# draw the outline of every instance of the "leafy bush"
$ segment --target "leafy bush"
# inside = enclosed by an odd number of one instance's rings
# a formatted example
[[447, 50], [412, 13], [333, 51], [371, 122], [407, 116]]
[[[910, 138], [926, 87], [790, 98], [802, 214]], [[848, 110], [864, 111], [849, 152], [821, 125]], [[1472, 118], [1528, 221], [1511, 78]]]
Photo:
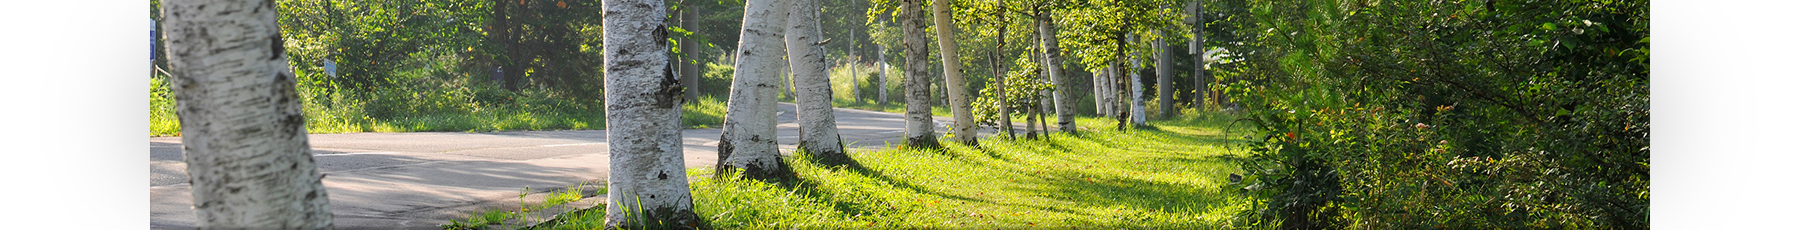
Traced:
[[1649, 219], [1649, 24], [1648, 3], [1628, 1], [1468, 2], [1383, 2], [1377, 5], [1354, 2], [1224, 1], [1207, 8], [1228, 16], [1213, 23], [1240, 26], [1214, 41], [1240, 55], [1215, 65], [1215, 74], [1231, 84], [1220, 87], [1245, 106], [1244, 119], [1265, 133], [1249, 146], [1256, 154], [1241, 162], [1249, 177], [1245, 188], [1266, 199], [1266, 207], [1252, 214], [1279, 221], [1284, 228], [1480, 229], [1503, 228], [1648, 228]]

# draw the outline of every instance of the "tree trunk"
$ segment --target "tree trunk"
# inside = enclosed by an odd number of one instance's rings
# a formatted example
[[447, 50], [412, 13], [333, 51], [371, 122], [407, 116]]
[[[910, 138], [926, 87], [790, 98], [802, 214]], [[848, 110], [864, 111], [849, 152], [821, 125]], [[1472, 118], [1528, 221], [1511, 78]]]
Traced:
[[1038, 26], [1038, 31], [1043, 49], [1045, 73], [1049, 76], [1051, 82], [1055, 85], [1053, 97], [1059, 130], [1066, 133], [1075, 133], [1077, 128], [1074, 122], [1074, 90], [1069, 80], [1063, 71], [1062, 66], [1063, 59], [1056, 35], [1056, 26], [1047, 12], [1039, 12], [1036, 18]]
[[182, 135], [184, 161], [187, 165], [198, 226], [202, 229], [277, 228], [288, 229], [331, 229], [333, 224], [326, 189], [310, 152], [301, 102], [296, 90], [296, 80], [289, 67], [275, 5], [267, 1], [230, 0], [164, 1], [166, 47], [174, 75], [170, 85], [175, 94]]
[[604, 0], [604, 44], [610, 45], [604, 50], [606, 123], [610, 155], [607, 198], [606, 225], [608, 229], [625, 228], [696, 226], [700, 220], [695, 213], [685, 171], [681, 138], [681, 105], [684, 94], [679, 79], [673, 75], [674, 65], [668, 61], [668, 29], [664, 4], [661, 0]]
[[[700, 48], [695, 40], [690, 38], [684, 38], [681, 42], [680, 50], [684, 58], [680, 65], [681, 81], [686, 93], [684, 99], [690, 103], [697, 101], [701, 90], [699, 84], [700, 73], [698, 63], [701, 59], [700, 55]], [[695, 0], [682, 0], [681, 12], [681, 25], [685, 30], [697, 32], [699, 20]], [[698, 36], [698, 34], [694, 34], [691, 36]]]
[[877, 98], [878, 104], [884, 107], [888, 102], [886, 82], [888, 78], [887, 73], [888, 65], [885, 58], [885, 48], [877, 49], [879, 62], [879, 74], [875, 85], [878, 93]]
[[[1210, 87], [1213, 79], [1205, 69], [1206, 50], [1204, 47], [1205, 35], [1204, 30], [1204, 5], [1200, 2], [1190, 2], [1190, 14], [1193, 16], [1192, 29], [1194, 39], [1190, 45], [1190, 52], [1193, 56], [1194, 78], [1195, 90], [1193, 100], [1194, 107], [1201, 111], [1209, 107], [1207, 101], [1213, 97]], [[1215, 105], [1218, 100], [1214, 99], [1214, 103], [1209, 103]]]
[[[786, 99], [793, 99], [795, 95], [792, 78], [791, 67], [787, 65], [787, 58], [784, 52], [778, 60], [774, 60], [777, 66], [776, 66], [778, 73], [775, 80], [779, 82], [780, 91], [776, 93]], [[783, 44], [778, 42], [777, 44]]]
[[[1026, 114], [1027, 119], [1026, 124], [1027, 125], [1025, 133], [1026, 139], [1035, 139], [1037, 135], [1037, 126], [1035, 126], [1039, 117], [1035, 116], [1038, 110], [1032, 109], [1027, 109]], [[1027, 104], [1035, 104], [1036, 101], [1034, 96], [1032, 103]]]
[[776, 85], [783, 85], [775, 80], [783, 66], [780, 58], [786, 48], [782, 42], [784, 28], [787, 24], [789, 5], [775, 0], [750, 0], [746, 5], [731, 88], [718, 149], [718, 175], [726, 175], [733, 170], [742, 170], [742, 177], [750, 179], [767, 180], [791, 179], [794, 175], [788, 165], [781, 159], [776, 143]]
[[1166, 119], [1171, 117], [1176, 114], [1175, 107], [1176, 102], [1174, 98], [1175, 91], [1173, 87], [1173, 64], [1172, 57], [1174, 53], [1169, 48], [1165, 39], [1159, 38], [1155, 41], [1156, 50], [1158, 51], [1156, 62], [1157, 85], [1159, 108], [1159, 117]]
[[901, 0], [901, 7], [900, 16], [903, 32], [903, 41], [906, 57], [905, 69], [906, 111], [906, 146], [918, 148], [937, 148], [939, 144], [936, 138], [933, 119], [931, 113], [932, 95], [930, 91], [932, 86], [929, 73], [931, 69], [926, 38], [924, 34], [925, 26], [922, 16], [922, 8], [923, 0]]
[[1006, 26], [1008, 22], [1002, 14], [1003, 11], [998, 10], [994, 12], [994, 16], [1000, 20], [996, 22], [999, 26], [997, 36], [997, 45], [994, 49], [994, 53], [990, 56], [991, 65], [994, 70], [995, 86], [996, 87], [999, 105], [999, 117], [1007, 138], [1013, 138], [1015, 135], [1013, 124], [1010, 116], [1010, 104], [1007, 95], [1007, 69], [1004, 57], [1004, 50], [1006, 34]]
[[[1131, 104], [1130, 107], [1131, 123], [1136, 126], [1146, 126], [1146, 105], [1143, 95], [1144, 88], [1140, 72], [1142, 68], [1141, 61], [1141, 53], [1134, 50], [1130, 57], [1131, 64], [1128, 72], [1127, 79], [1130, 85], [1130, 100]], [[1129, 42], [1134, 43], [1138, 41], [1135, 34], [1130, 37]]]
[[824, 55], [818, 24], [820, 7], [816, 0], [793, 0], [790, 8], [785, 35], [788, 55], [797, 89], [796, 102], [798, 109], [796, 116], [800, 132], [798, 148], [811, 155], [814, 160], [827, 165], [847, 165], [852, 163], [852, 159], [846, 155], [836, 125], [831, 103], [832, 93], [830, 81], [824, 69]]
[[856, 38], [855, 33], [849, 33], [851, 38], [848, 51], [849, 57], [849, 63], [851, 86], [851, 97], [855, 103], [861, 103], [859, 82], [861, 79], [858, 70], [860, 66], [855, 54]]
[[949, 107], [954, 121], [951, 132], [955, 141], [971, 146], [977, 146], [976, 129], [970, 109], [970, 101], [966, 95], [965, 80], [962, 74], [955, 36], [955, 26], [951, 21], [953, 13], [949, 8], [950, 1], [940, 0], [933, 2], [935, 23], [944, 71], [946, 94], [948, 98]]
[[[1130, 101], [1124, 101], [1130, 97], [1130, 83], [1126, 80], [1131, 78], [1124, 73], [1129, 71], [1129, 66], [1125, 65], [1125, 59], [1131, 56], [1125, 56], [1125, 45], [1127, 45], [1125, 38], [1126, 32], [1121, 32], [1114, 39], [1114, 45], [1118, 45], [1118, 49], [1112, 58], [1112, 101], [1108, 103], [1112, 105], [1112, 113], [1117, 116], [1113, 118], [1118, 120], [1118, 130], [1123, 131], [1130, 128]], [[1129, 23], [1124, 27], [1130, 27]]]
[[1094, 94], [1097, 116], [1110, 118], [1114, 116], [1114, 112], [1110, 109], [1113, 105], [1112, 101], [1113, 77], [1115, 74], [1115, 68], [1110, 62], [1100, 73], [1093, 76], [1094, 80]]

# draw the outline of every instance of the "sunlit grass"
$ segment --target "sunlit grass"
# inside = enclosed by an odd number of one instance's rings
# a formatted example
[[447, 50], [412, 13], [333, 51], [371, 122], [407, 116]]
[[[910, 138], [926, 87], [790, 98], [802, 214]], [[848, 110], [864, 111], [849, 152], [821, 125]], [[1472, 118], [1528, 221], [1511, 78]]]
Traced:
[[[867, 228], [1126, 228], [1193, 229], [1244, 228], [1241, 214], [1251, 207], [1253, 198], [1225, 188], [1230, 173], [1240, 173], [1230, 160], [1246, 153], [1226, 147], [1232, 141], [1224, 131], [1229, 119], [1223, 116], [1191, 116], [1173, 120], [1152, 122], [1154, 129], [1110, 132], [1108, 119], [1081, 118], [1078, 123], [1093, 131], [1078, 135], [1054, 134], [1047, 140], [1021, 140], [984, 139], [980, 147], [950, 144], [942, 151], [890, 149], [851, 152], [861, 167], [828, 167], [810, 162], [801, 154], [789, 160], [801, 180], [779, 183], [714, 178], [710, 169], [689, 169], [696, 213], [715, 228], [842, 229]], [[580, 229], [602, 220], [576, 220], [589, 225], [541, 226], [552, 229]], [[603, 215], [587, 215], [578, 218], [603, 219]]]
[[[526, 107], [530, 105], [482, 107], [463, 111], [405, 114], [389, 118], [373, 118], [364, 113], [356, 105], [326, 106], [308, 99], [303, 99], [303, 112], [307, 119], [307, 129], [309, 133], [400, 132], [478, 132], [536, 130], [571, 130], [604, 129], [605, 125], [604, 111], [601, 106], [592, 106], [588, 109], [534, 111], [515, 107]], [[176, 136], [180, 133], [179, 121], [176, 117], [174, 99], [165, 87], [163, 78], [153, 78], [150, 99], [150, 136]], [[702, 128], [715, 127], [722, 124], [725, 104], [722, 100], [710, 97], [702, 97], [698, 101], [684, 105], [682, 120], [685, 128]]]

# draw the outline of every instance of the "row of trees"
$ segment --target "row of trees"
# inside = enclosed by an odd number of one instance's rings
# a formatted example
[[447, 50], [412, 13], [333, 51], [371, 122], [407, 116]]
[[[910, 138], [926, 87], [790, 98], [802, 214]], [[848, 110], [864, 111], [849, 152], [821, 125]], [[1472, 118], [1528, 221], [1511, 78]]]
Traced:
[[[697, 72], [675, 54], [698, 54], [697, 45], [672, 50], [671, 40], [684, 37], [689, 45], [705, 39], [675, 25], [667, 4], [659, 0], [610, 0], [595, 2], [479, 1], [365, 2], [208, 0], [159, 2], [176, 98], [201, 227], [284, 226], [294, 228], [330, 228], [331, 222], [325, 191], [308, 151], [298, 86], [324, 85], [351, 93], [397, 84], [384, 69], [401, 65], [430, 65], [435, 62], [399, 62], [407, 57], [448, 55], [463, 60], [449, 62], [486, 73], [485, 62], [499, 66], [496, 76], [502, 89], [519, 90], [523, 76], [538, 74], [564, 76], [530, 81], [553, 87], [568, 87], [571, 97], [603, 97], [611, 146], [608, 202], [608, 210], [609, 226], [659, 225], [696, 226], [700, 221], [693, 211], [680, 154], [680, 105], [694, 98], [691, 78], [676, 77], [679, 72]], [[874, 1], [867, 15], [897, 16], [906, 74], [907, 146], [932, 149], [940, 145], [931, 125], [930, 39], [935, 37], [946, 97], [954, 118], [950, 140], [967, 145], [977, 145], [969, 85], [965, 62], [982, 59], [960, 54], [987, 52], [997, 103], [1003, 121], [1016, 106], [1042, 114], [1054, 109], [1062, 132], [1074, 132], [1073, 88], [1063, 69], [1064, 53], [1072, 53], [1082, 65], [1113, 69], [1098, 82], [1106, 98], [1096, 101], [1125, 128], [1127, 120], [1143, 124], [1142, 92], [1126, 96], [1137, 79], [1126, 74], [1142, 67], [1125, 65], [1137, 53], [1179, 38], [1179, 1], [934, 1], [926, 12], [924, 0]], [[833, 9], [812, 1], [752, 0], [745, 2], [735, 50], [727, 114], [719, 148], [721, 174], [775, 181], [793, 177], [775, 147], [774, 105], [783, 54], [792, 73], [799, 110], [802, 151], [829, 165], [854, 164], [844, 152], [831, 112], [832, 90], [825, 75], [829, 44], [821, 13]], [[306, 59], [342, 63], [338, 76], [320, 76]], [[977, 37], [992, 37], [994, 50], [972, 50], [984, 39], [965, 39], [959, 30], [978, 30]], [[1007, 54], [1021, 54], [1014, 62], [1027, 67], [1014, 71], [1005, 67]], [[1010, 29], [1038, 35], [1030, 41], [1005, 36]], [[852, 30], [848, 52], [854, 58], [856, 34], [873, 30]], [[886, 20], [863, 20], [861, 25], [885, 29]], [[600, 60], [600, 70], [584, 69], [581, 64]], [[1029, 49], [1004, 44], [1033, 43]], [[309, 82], [295, 72], [312, 72]], [[1063, 52], [1063, 39], [1076, 51]], [[1129, 116], [1127, 106], [1141, 115]], [[604, 75], [603, 82], [588, 76]]]

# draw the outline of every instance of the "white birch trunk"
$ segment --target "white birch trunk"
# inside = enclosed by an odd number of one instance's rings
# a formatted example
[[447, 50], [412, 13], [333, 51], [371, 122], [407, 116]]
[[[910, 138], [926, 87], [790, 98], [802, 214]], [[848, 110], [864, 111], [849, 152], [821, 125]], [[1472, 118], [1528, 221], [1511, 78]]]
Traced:
[[1115, 115], [1110, 108], [1112, 107], [1112, 77], [1116, 71], [1110, 63], [1098, 74], [1094, 75], [1095, 99], [1095, 103], [1097, 115], [1101, 117], [1111, 117]]
[[776, 0], [749, 0], [746, 5], [734, 74], [727, 106], [727, 111], [719, 144], [719, 160], [717, 168], [722, 176], [729, 170], [742, 170], [742, 177], [754, 179], [792, 178], [792, 171], [781, 159], [776, 143], [776, 118], [775, 97], [778, 83], [774, 80], [780, 73], [783, 66], [780, 58], [786, 48], [781, 39], [787, 21], [788, 5]]
[[885, 106], [888, 101], [886, 80], [888, 79], [887, 72], [889, 66], [885, 58], [885, 48], [878, 49], [879, 72], [876, 85], [878, 95], [877, 96], [878, 104]]
[[289, 68], [273, 2], [245, 0], [195, 0], [164, 2], [166, 47], [174, 75], [170, 84], [176, 96], [178, 116], [182, 130], [183, 154], [190, 180], [197, 226], [201, 229], [277, 228], [284, 229], [331, 229], [333, 224], [326, 190], [310, 152], [300, 100], [296, 90], [296, 81]]
[[955, 39], [955, 25], [950, 22], [953, 14], [949, 7], [950, 1], [940, 0], [933, 2], [935, 24], [944, 72], [946, 95], [948, 99], [948, 106], [951, 111], [954, 122], [950, 131], [953, 135], [955, 141], [971, 146], [977, 146], [976, 128], [970, 108], [969, 100], [965, 89], [965, 81], [960, 64], [960, 60]]
[[788, 17], [786, 32], [787, 53], [794, 77], [797, 93], [796, 102], [798, 109], [796, 116], [800, 133], [798, 147], [803, 150], [815, 160], [828, 165], [842, 165], [849, 164], [851, 160], [845, 153], [835, 122], [832, 105], [832, 90], [826, 70], [820, 30], [818, 26], [820, 7], [816, 0], [793, 0]]
[[905, 74], [906, 126], [905, 133], [907, 146], [919, 148], [935, 148], [939, 146], [936, 136], [930, 107], [933, 103], [930, 74], [932, 68], [928, 58], [928, 47], [925, 35], [925, 24], [923, 18], [922, 0], [901, 0], [901, 8], [900, 15], [903, 32], [903, 41], [906, 58], [904, 73]]
[[860, 90], [859, 85], [860, 78], [859, 71], [860, 63], [857, 61], [855, 52], [856, 38], [855, 33], [850, 33], [851, 37], [849, 47], [849, 57], [847, 58], [849, 61], [849, 66], [851, 73], [850, 77], [851, 79], [851, 96], [854, 102], [861, 103], [861, 99], [859, 95]]
[[1143, 95], [1144, 87], [1141, 78], [1140, 70], [1142, 69], [1140, 53], [1134, 51], [1131, 60], [1131, 66], [1127, 80], [1131, 88], [1130, 96], [1131, 94], [1131, 124], [1138, 126], [1143, 126], [1147, 125], [1146, 120], [1146, 104]]
[[1075, 133], [1077, 128], [1073, 121], [1075, 110], [1073, 101], [1075, 97], [1072, 86], [1062, 67], [1063, 58], [1056, 34], [1056, 25], [1051, 19], [1048, 13], [1041, 13], [1037, 16], [1038, 24], [1038, 32], [1043, 46], [1045, 71], [1054, 86], [1053, 102], [1059, 130], [1066, 133]]
[[694, 226], [700, 223], [695, 213], [685, 171], [681, 138], [681, 105], [685, 93], [668, 57], [668, 29], [665, 4], [660, 0], [604, 0], [604, 50], [606, 121], [610, 155], [606, 217], [607, 229], [658, 225], [669, 226]]

